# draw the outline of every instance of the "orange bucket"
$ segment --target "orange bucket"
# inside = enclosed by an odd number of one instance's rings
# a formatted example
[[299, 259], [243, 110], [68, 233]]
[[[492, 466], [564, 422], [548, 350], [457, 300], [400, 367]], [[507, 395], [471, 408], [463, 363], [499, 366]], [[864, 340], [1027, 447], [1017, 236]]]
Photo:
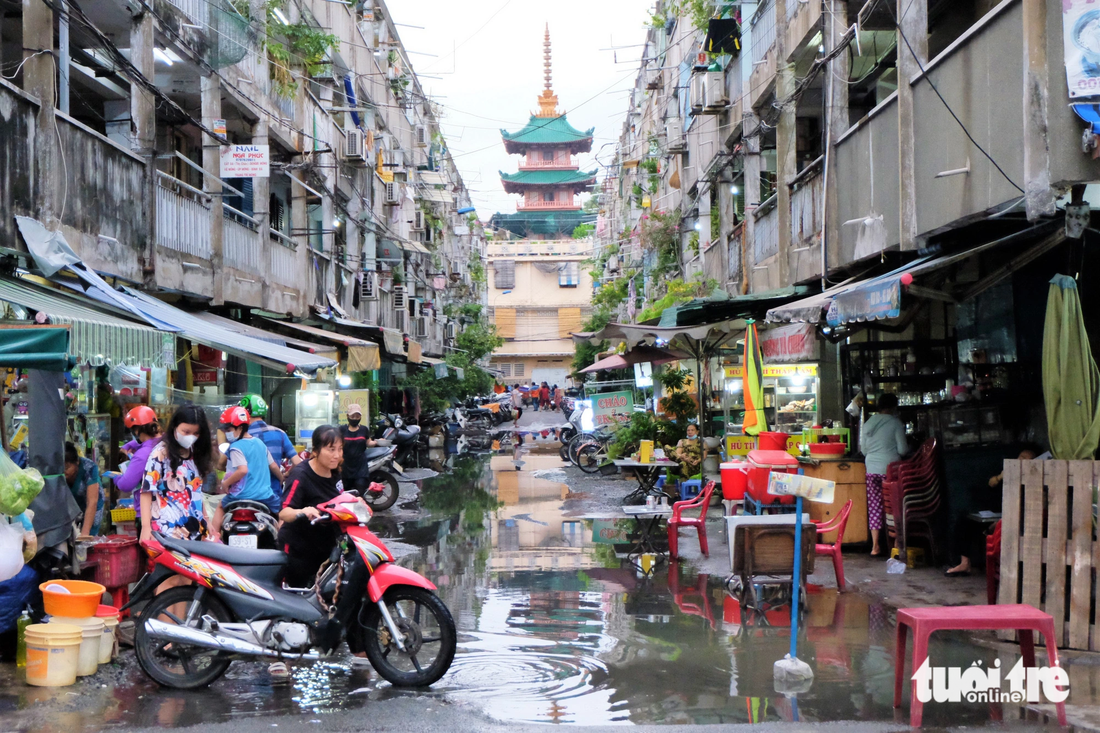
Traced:
[[[95, 616], [106, 588], [98, 583], [75, 580], [52, 580], [41, 584], [39, 588], [43, 595], [45, 611], [48, 615], [72, 618], [86, 618]], [[64, 591], [49, 589], [59, 585]]]

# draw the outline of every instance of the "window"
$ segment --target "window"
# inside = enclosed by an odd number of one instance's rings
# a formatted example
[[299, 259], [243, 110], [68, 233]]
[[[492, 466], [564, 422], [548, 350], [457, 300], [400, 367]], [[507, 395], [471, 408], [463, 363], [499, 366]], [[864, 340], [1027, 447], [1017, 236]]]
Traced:
[[579, 262], [568, 262], [561, 266], [559, 270], [559, 287], [578, 287], [580, 278]]
[[547, 162], [553, 162], [554, 158], [554, 151], [550, 150], [544, 150], [541, 154], [542, 161]]
[[554, 202], [555, 198], [555, 195], [553, 191], [543, 192], [543, 202]]
[[494, 287], [501, 290], [512, 289], [515, 285], [515, 260], [498, 260], [494, 262]]
[[498, 363], [502, 376], [507, 377], [512, 377], [512, 363]]
[[515, 363], [513, 371], [513, 377], [525, 377], [525, 366], [522, 362], [520, 363]]

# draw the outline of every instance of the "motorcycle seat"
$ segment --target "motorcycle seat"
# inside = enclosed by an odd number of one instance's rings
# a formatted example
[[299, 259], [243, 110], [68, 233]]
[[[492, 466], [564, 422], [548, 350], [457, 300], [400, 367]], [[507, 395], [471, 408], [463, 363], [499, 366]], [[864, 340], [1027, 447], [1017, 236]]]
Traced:
[[201, 556], [233, 565], [247, 566], [268, 565], [284, 565], [287, 561], [287, 557], [284, 552], [277, 550], [266, 550], [232, 547], [214, 542], [208, 542], [177, 540], [172, 540], [171, 545], [177, 546], [195, 555]]
[[370, 461], [389, 453], [392, 449], [389, 447], [369, 447], [364, 450], [364, 459]]

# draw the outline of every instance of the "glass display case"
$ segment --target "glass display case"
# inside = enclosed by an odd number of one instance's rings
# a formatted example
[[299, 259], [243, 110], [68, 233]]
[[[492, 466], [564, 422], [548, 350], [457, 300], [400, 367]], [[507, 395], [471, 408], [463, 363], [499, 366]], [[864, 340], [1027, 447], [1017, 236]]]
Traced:
[[[794, 364], [790, 365], [763, 365], [763, 386], [764, 406], [769, 429], [792, 434], [801, 433], [803, 429], [819, 424], [818, 413], [818, 369], [816, 364]], [[739, 434], [744, 415], [743, 368], [740, 364], [725, 366], [725, 388], [723, 392], [723, 411], [727, 425], [727, 434]]]
[[315, 429], [325, 424], [334, 424], [334, 407], [336, 395], [333, 390], [321, 389], [299, 390], [296, 394], [296, 417], [295, 440], [308, 444]]

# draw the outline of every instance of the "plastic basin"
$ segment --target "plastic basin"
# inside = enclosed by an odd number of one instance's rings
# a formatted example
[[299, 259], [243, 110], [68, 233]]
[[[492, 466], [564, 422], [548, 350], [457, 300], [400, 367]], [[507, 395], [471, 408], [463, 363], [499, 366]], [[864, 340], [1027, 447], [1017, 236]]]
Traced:
[[758, 437], [758, 449], [764, 451], [776, 450], [777, 451], [786, 451], [789, 435], [781, 432], [761, 432]]
[[811, 455], [832, 455], [837, 456], [844, 455], [847, 450], [846, 444], [841, 442], [828, 442], [826, 443], [813, 443], [809, 444], [809, 451]]
[[[51, 616], [56, 616], [78, 618], [85, 618], [95, 616], [106, 589], [102, 584], [87, 581], [71, 580], [53, 580], [40, 584], [39, 588], [43, 595], [45, 612]], [[48, 586], [61, 586], [69, 593], [47, 590]]]

